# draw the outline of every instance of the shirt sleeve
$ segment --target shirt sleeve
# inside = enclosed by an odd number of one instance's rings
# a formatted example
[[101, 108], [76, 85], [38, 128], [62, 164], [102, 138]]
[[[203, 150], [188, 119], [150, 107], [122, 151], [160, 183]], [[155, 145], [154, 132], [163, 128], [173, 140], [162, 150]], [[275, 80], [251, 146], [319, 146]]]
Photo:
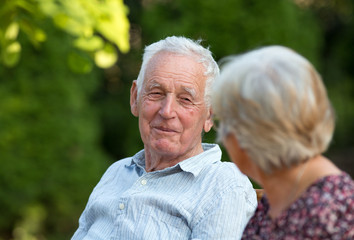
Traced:
[[79, 219], [79, 227], [74, 234], [71, 239], [72, 240], [79, 240], [83, 239], [86, 235], [87, 234], [86, 213], [87, 205], [85, 209]]
[[71, 240], [80, 240], [84, 238], [86, 236], [87, 232], [84, 228], [80, 226], [76, 231], [74, 235], [72, 236]]
[[211, 207], [208, 212], [192, 230], [192, 240], [202, 239], [200, 240], [213, 239], [225, 240], [228, 239], [241, 239], [243, 231], [248, 221], [254, 213], [257, 204], [256, 195], [253, 189], [246, 189], [242, 187], [228, 186], [230, 187], [217, 197], [213, 203], [209, 203]]
[[102, 189], [104, 189], [108, 182], [112, 181], [113, 176], [119, 165], [119, 164], [115, 163], [110, 166], [103, 175], [100, 180], [91, 193], [86, 206], [79, 219], [79, 226], [78, 228], [72, 237], [71, 240], [79, 240], [84, 239], [87, 234], [90, 227], [90, 226], [94, 220], [95, 216], [91, 213], [90, 213], [88, 209], [89, 209], [93, 201]]

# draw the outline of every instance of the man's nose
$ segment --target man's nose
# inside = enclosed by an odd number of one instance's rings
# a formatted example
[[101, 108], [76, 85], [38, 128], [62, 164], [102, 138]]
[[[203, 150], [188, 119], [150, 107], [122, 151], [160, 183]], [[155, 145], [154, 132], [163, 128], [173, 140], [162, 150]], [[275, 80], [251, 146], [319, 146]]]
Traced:
[[159, 111], [159, 114], [164, 118], [173, 118], [175, 115], [176, 101], [174, 97], [170, 95], [167, 95], [163, 100], [161, 103], [161, 107]]

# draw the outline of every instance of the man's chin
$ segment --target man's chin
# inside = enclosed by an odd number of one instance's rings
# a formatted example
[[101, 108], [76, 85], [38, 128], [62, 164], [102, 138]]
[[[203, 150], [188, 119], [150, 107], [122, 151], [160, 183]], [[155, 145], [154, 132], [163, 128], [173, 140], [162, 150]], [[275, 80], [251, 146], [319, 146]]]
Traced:
[[169, 155], [174, 156], [174, 155], [178, 155], [178, 144], [174, 142], [164, 141], [159, 140], [155, 142], [151, 144], [150, 144], [149, 148], [150, 152], [154, 152], [156, 154], [165, 156]]

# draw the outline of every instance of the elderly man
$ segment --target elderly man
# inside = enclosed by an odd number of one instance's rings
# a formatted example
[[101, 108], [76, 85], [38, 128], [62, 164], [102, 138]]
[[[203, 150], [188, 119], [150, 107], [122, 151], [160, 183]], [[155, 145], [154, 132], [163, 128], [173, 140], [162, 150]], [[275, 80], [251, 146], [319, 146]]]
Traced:
[[254, 212], [256, 205], [256, 195], [249, 180], [231, 163], [221, 163], [221, 150], [217, 144], [202, 144], [202, 132], [208, 132], [212, 126], [210, 103], [210, 96], [212, 83], [218, 74], [219, 70], [208, 49], [203, 48], [199, 43], [183, 37], [170, 37], [146, 47], [139, 76], [132, 84], [130, 101], [132, 114], [139, 118], [139, 127], [144, 149], [133, 156], [116, 162], [106, 172], [90, 196], [88, 203], [79, 221], [79, 227], [72, 239], [118, 239], [122, 240], [139, 239], [230, 239], [239, 238], [247, 222]]

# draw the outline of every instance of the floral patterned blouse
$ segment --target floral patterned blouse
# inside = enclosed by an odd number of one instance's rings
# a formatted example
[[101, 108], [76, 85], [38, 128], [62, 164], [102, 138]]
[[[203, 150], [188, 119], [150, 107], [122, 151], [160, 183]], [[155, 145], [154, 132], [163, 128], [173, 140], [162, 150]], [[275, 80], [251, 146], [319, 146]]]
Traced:
[[342, 239], [349, 240], [354, 240], [354, 182], [349, 175], [343, 172], [342, 174], [323, 177], [311, 185], [302, 196], [295, 201], [292, 205], [277, 218], [273, 220], [268, 215], [269, 204], [265, 195], [261, 200], [253, 217], [251, 218], [244, 231], [242, 239], [278, 239], [293, 240], [304, 239], [319, 240], [330, 239], [337, 240]]

